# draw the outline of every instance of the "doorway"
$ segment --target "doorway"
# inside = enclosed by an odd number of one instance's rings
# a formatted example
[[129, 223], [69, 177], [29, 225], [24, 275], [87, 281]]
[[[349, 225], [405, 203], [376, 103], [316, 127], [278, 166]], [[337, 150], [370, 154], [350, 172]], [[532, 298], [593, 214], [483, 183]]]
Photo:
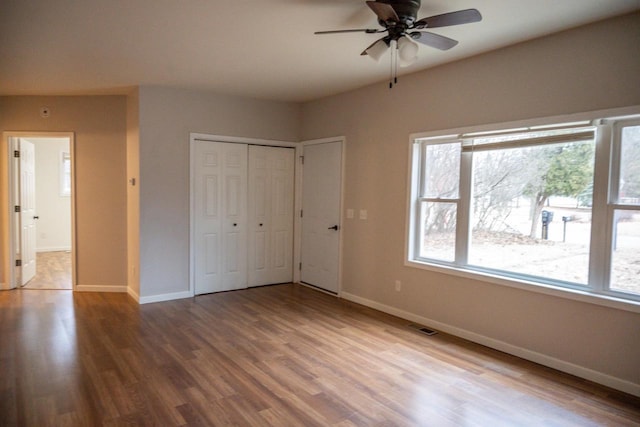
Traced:
[[9, 260], [4, 263], [10, 267], [6, 271], [5, 278], [10, 288], [72, 290], [74, 286], [74, 254], [73, 215], [74, 209], [73, 160], [73, 133], [25, 133], [9, 133], [6, 138], [8, 161], [9, 228], [11, 237], [5, 246], [9, 246]]

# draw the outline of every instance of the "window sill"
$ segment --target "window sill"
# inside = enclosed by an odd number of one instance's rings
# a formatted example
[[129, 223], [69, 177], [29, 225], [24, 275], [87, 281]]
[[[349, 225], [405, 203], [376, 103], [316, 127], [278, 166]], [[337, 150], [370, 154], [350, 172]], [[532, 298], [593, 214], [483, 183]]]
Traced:
[[405, 266], [471, 279], [488, 283], [501, 285], [523, 290], [597, 305], [636, 313], [640, 313], [640, 301], [629, 300], [609, 295], [592, 293], [574, 289], [520, 279], [510, 278], [489, 273], [450, 266], [437, 264], [433, 264], [411, 260], [406, 260]]

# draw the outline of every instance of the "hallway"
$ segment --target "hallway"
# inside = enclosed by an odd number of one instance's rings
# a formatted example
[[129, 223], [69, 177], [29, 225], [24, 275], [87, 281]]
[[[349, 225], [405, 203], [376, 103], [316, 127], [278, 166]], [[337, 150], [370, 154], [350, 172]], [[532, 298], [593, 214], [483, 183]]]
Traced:
[[56, 251], [54, 252], [37, 252], [37, 257], [36, 276], [23, 287], [23, 289], [69, 290], [73, 289], [72, 288], [71, 259], [71, 251]]

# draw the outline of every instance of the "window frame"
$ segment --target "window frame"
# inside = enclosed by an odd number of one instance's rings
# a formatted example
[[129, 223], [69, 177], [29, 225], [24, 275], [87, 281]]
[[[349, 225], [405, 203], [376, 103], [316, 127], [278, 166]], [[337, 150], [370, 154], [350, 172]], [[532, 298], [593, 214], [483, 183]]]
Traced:
[[[604, 273], [609, 272], [609, 274], [604, 274], [600, 283], [596, 283], [603, 287], [602, 292], [616, 295], [622, 292], [610, 289], [613, 263], [614, 229], [615, 217], [616, 211], [635, 211], [640, 213], [640, 204], [635, 204], [621, 203], [619, 199], [619, 188], [621, 168], [622, 144], [622, 131], [625, 127], [640, 126], [640, 118], [636, 117], [634, 118], [624, 118], [605, 121], [612, 135], [609, 139], [611, 144], [609, 149], [610, 155], [610, 165], [607, 200], [606, 201], [606, 233], [605, 248], [602, 250], [605, 257], [603, 264], [605, 270]], [[640, 296], [632, 299], [640, 300]]]
[[[463, 194], [462, 163], [460, 165], [460, 174], [458, 192], [458, 198], [449, 198], [429, 197], [423, 196], [427, 193], [424, 185], [426, 181], [425, 176], [425, 169], [422, 161], [423, 157], [423, 153], [419, 153], [418, 168], [419, 179], [418, 192], [415, 208], [415, 213], [416, 217], [421, 217], [421, 203], [448, 203], [456, 205], [456, 232], [454, 254], [454, 260], [458, 260], [459, 245], [458, 230], [460, 223], [460, 219], [461, 203]], [[462, 143], [451, 135], [434, 140], [433, 145], [459, 143], [462, 156]], [[421, 251], [419, 239], [415, 239], [413, 251], [418, 254], [417, 258], [424, 260], [419, 255]], [[449, 264], [449, 261], [430, 259], [433, 262]], [[423, 227], [421, 223], [419, 227], [418, 235], [423, 235]], [[417, 150], [421, 150], [424, 145], [418, 145]]]
[[[619, 184], [612, 179], [620, 167], [620, 136], [622, 127], [640, 124], [640, 106], [631, 108], [603, 111], [496, 124], [411, 134], [409, 138], [408, 204], [406, 229], [405, 266], [434, 271], [537, 292], [640, 312], [640, 296], [609, 289], [609, 274], [611, 270], [613, 214], [621, 205], [611, 203], [612, 186]], [[424, 173], [422, 169], [421, 150], [424, 145], [417, 140], [427, 140], [431, 143], [461, 142], [464, 135], [515, 131], [570, 127], [579, 125], [596, 128], [591, 237], [588, 283], [584, 286], [556, 280], [468, 265], [467, 257], [470, 240], [471, 188], [473, 168], [473, 156], [471, 152], [462, 150], [460, 157], [460, 183], [457, 203], [456, 262], [449, 262], [420, 257], [419, 216]], [[624, 209], [640, 210], [640, 206], [629, 207], [625, 205]]]

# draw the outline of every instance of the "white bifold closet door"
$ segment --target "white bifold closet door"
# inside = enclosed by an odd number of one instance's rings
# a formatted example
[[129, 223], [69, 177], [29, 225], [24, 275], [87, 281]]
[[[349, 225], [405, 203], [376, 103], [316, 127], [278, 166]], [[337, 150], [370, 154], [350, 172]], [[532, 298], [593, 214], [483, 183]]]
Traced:
[[246, 228], [247, 224], [247, 145], [204, 141], [198, 141], [195, 145], [194, 207], [195, 211], [194, 220], [194, 259], [195, 293], [199, 294], [246, 288], [247, 284], [246, 242], [247, 238]]
[[293, 149], [277, 147], [257, 146], [249, 146], [249, 168], [248, 207], [249, 211], [248, 240], [248, 286], [255, 286], [291, 282], [293, 278], [293, 252], [294, 170], [295, 158]]
[[294, 149], [276, 147], [250, 146], [245, 144], [196, 141], [194, 149], [194, 278], [195, 294], [200, 294], [246, 288], [252, 286], [290, 282], [293, 278], [293, 211]]

